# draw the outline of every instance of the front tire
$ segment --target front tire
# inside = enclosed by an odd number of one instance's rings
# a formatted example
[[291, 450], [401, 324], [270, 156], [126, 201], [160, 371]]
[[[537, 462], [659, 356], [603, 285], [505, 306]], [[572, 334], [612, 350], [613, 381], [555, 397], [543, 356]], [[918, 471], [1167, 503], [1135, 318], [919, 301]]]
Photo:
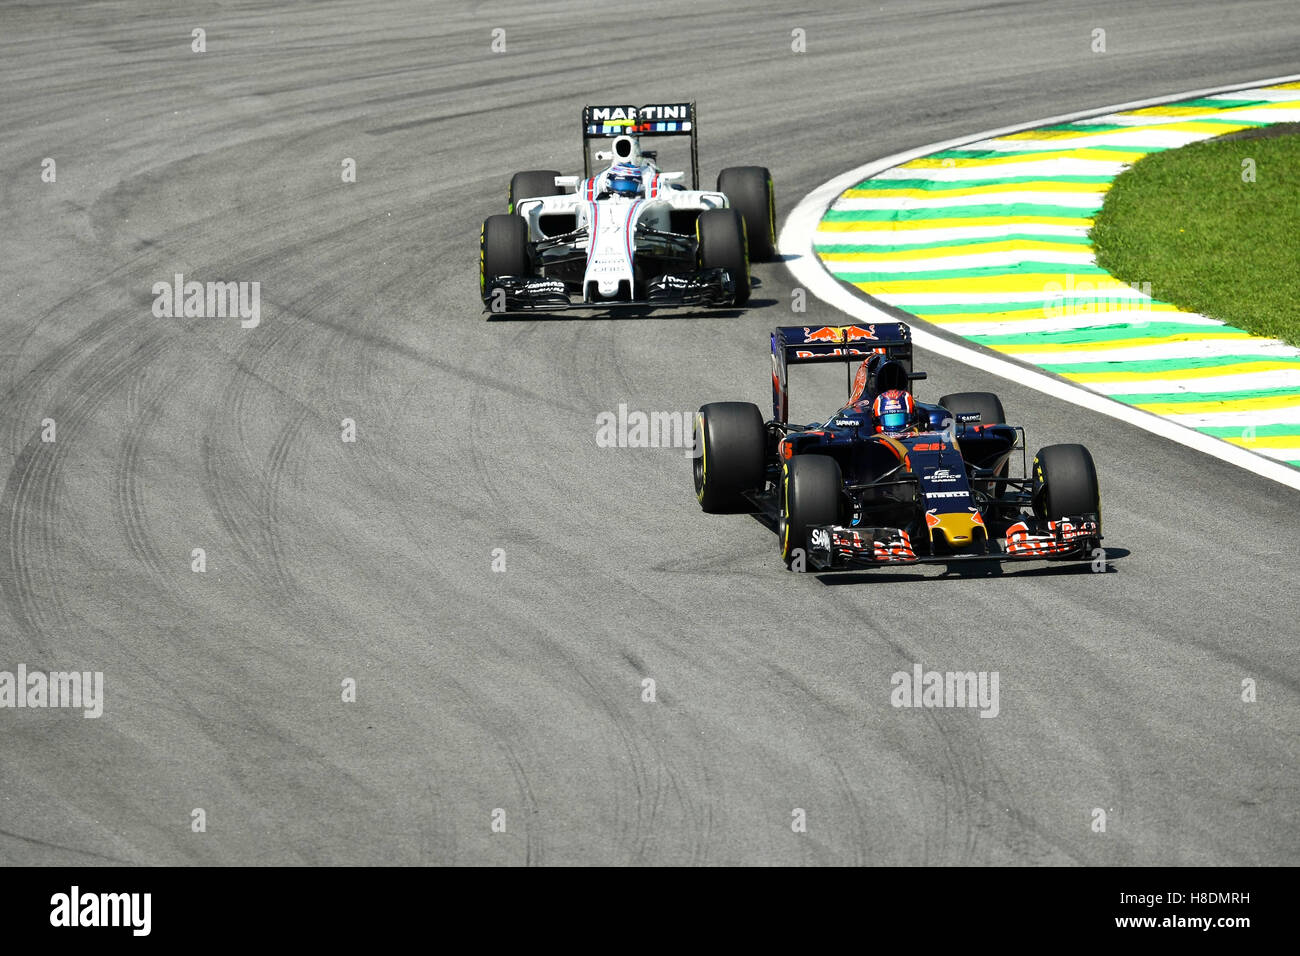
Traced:
[[563, 195], [563, 190], [555, 185], [554, 178], [562, 174], [553, 170], [533, 170], [516, 173], [512, 178], [508, 190], [508, 214], [514, 214], [516, 202], [523, 199]]
[[809, 531], [815, 526], [838, 524], [843, 485], [842, 474], [838, 462], [824, 455], [808, 454], [790, 459], [784, 465], [782, 482], [781, 515], [778, 528], [782, 561], [790, 568], [801, 554], [806, 555]]
[[745, 305], [750, 295], [749, 264], [744, 220], [737, 210], [730, 208], [705, 210], [696, 220], [696, 232], [699, 248], [699, 262], [702, 269], [720, 268], [729, 272], [735, 286], [735, 306]]
[[717, 190], [726, 195], [731, 206], [739, 211], [745, 221], [751, 262], [766, 262], [774, 258], [776, 239], [774, 193], [771, 175], [767, 168], [755, 166], [725, 168], [718, 176]]
[[743, 492], [761, 490], [765, 480], [766, 430], [759, 408], [752, 403], [722, 402], [703, 405], [694, 417], [694, 481], [697, 499], [705, 512], [712, 513], [734, 511], [744, 506]]
[[521, 217], [510, 215], [492, 215], [485, 220], [482, 227], [480, 249], [480, 293], [486, 302], [489, 298], [488, 285], [494, 279], [505, 276], [527, 277], [532, 273], [528, 247], [528, 226]]
[[1035, 514], [1041, 518], [1053, 520], [1066, 516], [1097, 514], [1100, 532], [1100, 493], [1095, 464], [1087, 448], [1079, 444], [1060, 444], [1044, 447], [1034, 456], [1032, 499]]

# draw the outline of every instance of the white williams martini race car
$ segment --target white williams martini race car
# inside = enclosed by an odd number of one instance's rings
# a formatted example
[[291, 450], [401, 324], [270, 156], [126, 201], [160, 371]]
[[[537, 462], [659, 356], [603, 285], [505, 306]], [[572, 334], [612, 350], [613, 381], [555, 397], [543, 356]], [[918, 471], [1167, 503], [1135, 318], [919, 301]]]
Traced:
[[[481, 232], [480, 291], [488, 311], [641, 308], [664, 306], [741, 306], [750, 296], [749, 262], [772, 259], [775, 241], [773, 189], [769, 170], [755, 165], [723, 169], [714, 190], [700, 190], [694, 102], [643, 106], [586, 106], [583, 113], [584, 175], [567, 177], [549, 169], [516, 173], [510, 183], [508, 214], [488, 216]], [[658, 152], [642, 148], [643, 139], [689, 136], [691, 185], [684, 186], [685, 171], [665, 172], [658, 167]], [[610, 147], [591, 152], [592, 142]]]

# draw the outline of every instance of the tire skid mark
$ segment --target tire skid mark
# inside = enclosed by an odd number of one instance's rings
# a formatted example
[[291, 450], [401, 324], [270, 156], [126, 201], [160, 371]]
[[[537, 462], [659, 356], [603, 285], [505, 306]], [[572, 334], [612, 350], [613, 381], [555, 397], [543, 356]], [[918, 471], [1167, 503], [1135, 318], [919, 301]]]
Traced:
[[79, 385], [75, 397], [64, 403], [56, 403], [50, 416], [59, 430], [53, 443], [42, 443], [39, 433], [31, 438], [10, 471], [0, 508], [10, 516], [7, 569], [0, 569], [0, 591], [24, 634], [42, 651], [49, 651], [39, 636], [71, 629], [62, 583], [51, 577], [52, 572], [35, 573], [33, 563], [39, 559], [44, 567], [52, 567], [59, 545], [58, 520], [62, 481], [61, 467], [83, 426], [121, 386], [164, 352], [167, 343], [154, 337], [138, 341], [109, 341], [95, 349], [68, 377]]
[[973, 859], [975, 839], [974, 824], [971, 818], [971, 788], [960, 747], [954, 743], [942, 712], [926, 709], [922, 711], [926, 721], [934, 730], [940, 750], [938, 755], [941, 763], [936, 777], [941, 788], [941, 814], [942, 824], [938, 846], [931, 846], [931, 831], [926, 831], [925, 865], [960, 865], [968, 863]]
[[[15, 410], [11, 423], [11, 437], [21, 441], [28, 415], [19, 405], [24, 401], [30, 404], [46, 382], [58, 375], [61, 369], [107, 343], [120, 341], [122, 332], [138, 314], [135, 310], [108, 312], [68, 340], [54, 347], [4, 391], [2, 403], [6, 409]], [[57, 326], [61, 316], [84, 306], [83, 300], [92, 292], [121, 279], [130, 292], [131, 287], [124, 277], [132, 275], [138, 264], [152, 260], [145, 255], [136, 255], [101, 278], [84, 285], [78, 285], [74, 291], [58, 300], [32, 320], [12, 354], [15, 364], [31, 338], [39, 329]]]
[[[6, 544], [7, 567], [0, 577], [0, 589], [20, 631], [28, 637], [44, 657], [49, 647], [38, 637], [51, 626], [36, 594], [44, 592], [47, 601], [59, 602], [53, 614], [55, 622], [62, 619], [61, 591], [48, 582], [38, 589], [29, 553], [32, 546], [28, 539], [34, 535], [42, 542], [49, 541], [48, 524], [54, 521], [54, 515], [41, 509], [48, 500], [45, 487], [53, 481], [59, 456], [65, 453], [68, 444], [42, 442], [39, 429], [26, 439], [9, 472], [0, 506], [9, 516], [9, 535]], [[23, 393], [35, 393], [43, 382], [57, 373], [60, 368], [90, 348], [92, 357], [104, 346], [103, 340], [109, 331], [120, 328], [120, 319], [115, 316], [106, 316], [48, 356], [5, 393], [7, 406]], [[44, 402], [47, 407], [43, 417], [52, 417], [66, 438], [74, 426], [55, 397]], [[12, 424], [15, 431], [25, 430], [25, 414], [14, 415]]]
[[225, 462], [224, 445], [208, 433], [200, 437], [199, 449], [203, 473], [203, 493], [219, 525], [243, 560], [243, 567], [230, 568], [232, 572], [246, 581], [258, 581], [260, 562], [255, 539], [245, 528], [245, 523], [253, 512], [255, 503], [245, 493], [246, 483], [240, 480], [240, 476], [232, 474]]
[[[1084, 695], [1073, 691], [1072, 695], [1077, 704], [1076, 713], [1094, 712], [1096, 732], [1089, 738], [1102, 752], [1105, 770], [1114, 783], [1114, 792], [1110, 794], [1090, 794], [1095, 806], [1101, 805], [1113, 825], [1115, 815], [1136, 810], [1132, 780], [1125, 768], [1131, 764], [1131, 756], [1126, 759], [1125, 744], [1131, 744], [1135, 728], [1122, 724], [1108, 712], [1096, 713], [1095, 699], [1084, 699]], [[1117, 839], [1106, 843], [1104, 861], [1106, 865], [1132, 866], [1140, 862], [1131, 840]], [[1098, 699], [1122, 699], [1128, 689], [1098, 669], [1098, 678], [1107, 684], [1105, 695]], [[1155, 743], [1150, 749], [1158, 749], [1162, 743]], [[1091, 857], [1088, 862], [1094, 862], [1097, 857]], [[1080, 808], [1090, 812], [1092, 807]]]
[[[373, 494], [367, 499], [367, 507], [377, 510], [381, 503], [388, 505], [382, 515], [400, 523], [410, 541], [419, 548], [445, 547], [435, 530], [420, 521], [409, 505], [404, 485], [392, 479], [399, 477], [436, 490], [441, 482], [439, 476], [427, 472], [422, 465], [400, 457], [391, 447], [378, 448], [360, 441], [347, 447], [340, 442], [338, 454], [343, 457], [351, 475]], [[454, 498], [439, 498], [436, 503], [443, 513], [454, 517], [461, 527], [479, 526], [486, 530], [488, 526], [480, 510], [463, 504]]]
[[541, 866], [543, 861], [538, 831], [540, 824], [537, 803], [526, 771], [510, 743], [502, 737], [500, 744], [506, 755], [509, 766], [525, 808], [525, 866]]
[[1071, 863], [1081, 865], [1086, 862], [1062, 839], [1060, 834], [1046, 829], [1030, 816], [1017, 808], [1013, 799], [1016, 793], [1008, 783], [999, 765], [991, 761], [987, 765], [988, 774], [995, 784], [995, 791], [998, 797], [1007, 800], [1005, 810], [1007, 818], [1002, 825], [1008, 844], [1016, 856], [1018, 866], [1022, 860], [1029, 865], [1050, 865], [1061, 861], [1054, 854], [1068, 858]]
[[[293, 791], [307, 792], [301, 785], [306, 777], [327, 778], [332, 802], [344, 800], [370, 807], [383, 805], [375, 783], [363, 773], [350, 769], [334, 756], [310, 743], [299, 729], [287, 724], [277, 715], [264, 715], [251, 707], [242, 711], [248, 720], [239, 724], [240, 737], [233, 737], [228, 728], [229, 722], [218, 722], [209, 717], [199, 724], [210, 741], [229, 757], [226, 769], [239, 794], [254, 807], [262, 808], [262, 796], [267, 790], [267, 774], [293, 779], [291, 787]], [[295, 840], [292, 849], [309, 865], [323, 865], [328, 859], [320, 854], [329, 852], [310, 840]], [[244, 736], [257, 742], [257, 750], [251, 755], [244, 749], [236, 749], [236, 742]], [[256, 677], [241, 680], [247, 688], [258, 686]], [[320, 823], [315, 820], [313, 836], [319, 835]], [[294, 820], [301, 827], [304, 821], [299, 817]]]
[[265, 478], [261, 486], [261, 504], [260, 513], [265, 523], [263, 531], [265, 547], [275, 573], [275, 580], [293, 590], [299, 590], [296, 582], [287, 567], [281, 524], [278, 513], [281, 498], [282, 485], [289, 470], [288, 464], [292, 448], [313, 413], [305, 407], [299, 409], [281, 428], [271, 452]]
[[[441, 675], [452, 696], [456, 697], [468, 713], [474, 725], [486, 735], [493, 739], [502, 752], [523, 809], [525, 850], [525, 865], [543, 865], [544, 858], [541, 829], [541, 816], [528, 774], [511, 742], [526, 739], [529, 727], [507, 711], [494, 707], [481, 694], [473, 693], [457, 679], [448, 675]], [[441, 819], [442, 806], [434, 810], [434, 820]], [[507, 833], [511, 815], [507, 811]], [[455, 825], [448, 828], [454, 833]]]
[[[199, 443], [204, 475], [204, 495], [244, 565], [241, 576], [288, 590], [295, 586], [284, 574], [282, 553], [278, 558], [268, 550], [274, 547], [272, 521], [265, 509], [268, 471], [253, 460], [245, 432], [246, 417], [260, 387], [267, 383], [256, 367], [273, 351], [278, 343], [290, 336], [293, 322], [285, 320], [271, 326], [266, 333], [243, 344], [231, 360], [233, 369], [223, 390], [223, 401], [213, 409]], [[272, 470], [278, 458], [275, 446], [271, 453]], [[299, 414], [305, 420], [306, 408], [298, 402]], [[287, 442], [280, 452], [287, 455]]]
[[50, 649], [42, 638], [46, 630], [44, 609], [39, 599], [32, 566], [26, 552], [30, 522], [42, 520], [27, 503], [32, 485], [39, 481], [34, 476], [39, 468], [46, 467], [41, 458], [48, 454], [38, 434], [25, 446], [9, 473], [1, 505], [9, 517], [5, 573], [0, 574], [0, 590], [19, 632], [31, 641], [31, 648], [43, 659], [49, 659]]
[[142, 861], [125, 859], [99, 853], [80, 847], [72, 847], [6, 829], [0, 829], [0, 838], [15, 840], [38, 847], [44, 854], [51, 850], [66, 853], [73, 856], [86, 857], [121, 866], [132, 866], [139, 865]]
[[[657, 800], [652, 803], [647, 812], [646, 795], [655, 791], [657, 799], [657, 784], [650, 779], [642, 752], [636, 741], [637, 732], [625, 707], [621, 707], [605, 693], [601, 691], [581, 669], [574, 667], [575, 671], [614, 728], [619, 738], [630, 769], [631, 789], [635, 804], [630, 829], [633, 863], [644, 863], [650, 859], [650, 845]], [[618, 833], [625, 834], [627, 825], [624, 821], [626, 811], [619, 797], [622, 788], [616, 788], [614, 795], [615, 828]]]
[[663, 749], [655, 738], [651, 737], [651, 743], [658, 758], [657, 766], [661, 768], [669, 783], [669, 793], [675, 797], [690, 824], [690, 836], [688, 865], [697, 866], [706, 862], [708, 858], [708, 837], [712, 812], [710, 803], [705, 803], [702, 810], [693, 798], [689, 787], [685, 785], [673, 762], [667, 759]]
[[[541, 820], [537, 802], [528, 773], [511, 743], [525, 739], [529, 728], [509, 712], [495, 707], [480, 694], [473, 693], [455, 678], [447, 677], [447, 684], [462, 703], [479, 729], [494, 740], [504, 755], [506, 764], [523, 808], [525, 851], [525, 866], [542, 865], [543, 849], [540, 830]], [[511, 813], [507, 812], [507, 829]]]
[[990, 759], [980, 728], [968, 725], [971, 713], [926, 710], [926, 716], [937, 733], [943, 765], [940, 775], [943, 792], [945, 823], [953, 823], [958, 831], [954, 836], [946, 826], [943, 842], [938, 851], [940, 863], [961, 865], [990, 860], [1000, 850], [1012, 854], [1017, 861], [1040, 862], [1049, 860], [1052, 851], [1072, 855], [1057, 839], [1044, 832], [1014, 808], [1014, 794], [997, 765]]
[[[295, 441], [311, 418], [322, 414], [314, 402], [286, 392], [260, 371], [263, 364], [279, 369], [293, 366], [294, 359], [278, 360], [287, 353], [302, 362], [309, 347], [332, 358], [344, 336], [342, 328], [327, 325], [324, 343], [317, 336], [318, 328], [305, 318], [334, 293], [328, 283], [318, 283], [310, 294], [289, 304], [263, 300], [274, 312], [275, 321], [258, 327], [256, 334], [248, 337], [229, 360], [233, 367], [219, 415], [209, 419], [209, 428], [204, 434], [205, 494], [249, 569], [264, 568], [274, 589], [291, 594], [300, 592], [301, 588], [290, 571], [278, 515], [281, 488]], [[290, 418], [277, 432], [266, 462], [260, 466], [251, 456], [245, 428], [252, 408], [270, 415], [260, 393], [265, 386], [292, 404]], [[279, 262], [279, 253], [257, 257], [238, 266], [241, 274], [259, 274]], [[215, 457], [219, 447], [232, 463], [224, 476]], [[251, 483], [234, 479], [235, 471], [241, 467]], [[244, 490], [245, 483], [256, 487], [255, 495]], [[282, 603], [289, 595], [277, 593], [277, 603]], [[328, 357], [323, 364], [333, 369]]]
[[483, 391], [474, 388], [468, 395], [470, 434], [463, 447], [470, 473], [469, 486], [482, 489], [488, 501], [510, 501], [511, 497], [503, 491], [500, 481], [501, 470], [486, 449], [495, 450], [496, 442], [500, 441], [499, 433], [489, 433], [490, 427], [487, 422], [487, 410]]
[[448, 802], [433, 783], [428, 783], [423, 789], [418, 803], [407, 816], [407, 819], [420, 821], [420, 839], [418, 849], [418, 866], [447, 866], [456, 864], [458, 853], [457, 827], [454, 818], [449, 819], [447, 813]]
[[853, 832], [852, 849], [854, 866], [865, 866], [870, 864], [866, 849], [870, 828], [867, 818], [857, 797], [855, 789], [848, 779], [841, 763], [831, 755], [827, 754], [828, 759], [839, 783], [841, 793], [852, 812]]
[[[842, 802], [849, 809], [854, 836], [852, 843], [853, 865], [859, 866], [870, 865], [871, 861], [866, 858], [865, 851], [871, 829], [869, 821], [858, 799], [856, 791], [842, 764], [828, 746], [822, 744], [816, 747], [817, 756], [831, 768], [838, 783], [838, 793]], [[810, 706], [815, 706], [821, 713], [818, 719], [818, 726], [832, 727], [854, 718], [853, 714], [834, 703], [826, 700], [816, 687], [781, 664], [766, 659], [759, 662], [766, 672], [776, 677], [795, 692], [792, 696]]]
[[[646, 863], [663, 857], [655, 852], [656, 830], [661, 810], [669, 799], [675, 799], [689, 823], [689, 861], [693, 865], [705, 862], [709, 856], [709, 837], [712, 827], [713, 799], [698, 801], [692, 797], [690, 788], [685, 785], [672, 756], [654, 733], [633, 718], [631, 709], [587, 676], [576, 660], [561, 647], [551, 642], [557, 656], [564, 660], [588, 687], [594, 700], [613, 726], [620, 739], [632, 770], [632, 785], [637, 803], [635, 825], [632, 835], [635, 853], [634, 863]], [[664, 712], [674, 718], [684, 717], [680, 711], [670, 710]], [[650, 769], [651, 761], [647, 759], [647, 750], [653, 759], [653, 774]]]
[[189, 374], [183, 367], [169, 374], [160, 386], [147, 396], [148, 370], [135, 378], [128, 393], [128, 414], [130, 419], [114, 466], [113, 495], [115, 515], [131, 555], [146, 567], [155, 578], [166, 582], [172, 577], [165, 571], [169, 562], [154, 542], [148, 528], [140, 485], [142, 465], [142, 448], [148, 435], [160, 419], [175, 389]]

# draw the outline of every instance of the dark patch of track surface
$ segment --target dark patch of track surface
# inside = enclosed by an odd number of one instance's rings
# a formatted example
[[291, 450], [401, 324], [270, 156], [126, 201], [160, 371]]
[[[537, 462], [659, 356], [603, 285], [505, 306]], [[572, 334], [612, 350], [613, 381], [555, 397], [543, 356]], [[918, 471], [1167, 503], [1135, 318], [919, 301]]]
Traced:
[[[1022, 565], [992, 576], [937, 567], [837, 578], [784, 572], [773, 535], [750, 516], [702, 516], [683, 450], [597, 448], [595, 418], [607, 410], [690, 411], [706, 400], [749, 399], [768, 409], [768, 332], [775, 324], [836, 322], [821, 304], [792, 317], [790, 273], [779, 262], [754, 268], [761, 285], [742, 314], [485, 322], [475, 280], [479, 222], [503, 207], [512, 171], [578, 165], [581, 104], [698, 98], [704, 180], [728, 164], [769, 165], [782, 217], [805, 192], [844, 170], [896, 150], [1059, 112], [1293, 72], [1300, 31], [1293, 3], [827, 3], [791, 16], [783, 3], [662, 2], [616, 22], [581, 3], [332, 2], [268, 5], [242, 0], [189, 12], [169, 3], [11, 3], [0, 14], [3, 462], [0, 538], [0, 668], [102, 670], [107, 702], [98, 721], [70, 711], [0, 709], [0, 859], [6, 863], [1297, 864], [1299, 494], [1135, 429], [921, 352], [922, 394], [996, 389], [1032, 446], [1079, 440], [1093, 449], [1102, 477], [1110, 571]], [[151, 287], [174, 276], [261, 282], [262, 323], [153, 317]], [[890, 675], [923, 667], [1000, 673], [1000, 713], [891, 707]], [[813, 421], [844, 396], [837, 374], [797, 375], [794, 412]], [[193, 29], [206, 29], [207, 53], [190, 52]], [[1107, 53], [1091, 52], [1093, 29], [1107, 30]], [[40, 180], [44, 157], [57, 160], [57, 182]], [[206, 549], [207, 572], [191, 571], [192, 549]], [[341, 183], [344, 158], [357, 161], [357, 182]], [[342, 419], [356, 421], [357, 442], [341, 442]], [[791, 52], [792, 30], [805, 30], [807, 53]], [[1246, 678], [1258, 682], [1258, 702], [1240, 700]]]

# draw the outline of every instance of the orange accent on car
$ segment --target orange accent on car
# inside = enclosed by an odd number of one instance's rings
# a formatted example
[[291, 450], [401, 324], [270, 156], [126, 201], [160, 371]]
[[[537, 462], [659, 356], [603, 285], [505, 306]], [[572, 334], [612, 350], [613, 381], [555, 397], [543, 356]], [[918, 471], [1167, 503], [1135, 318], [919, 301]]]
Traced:
[[849, 400], [849, 404], [852, 405], [860, 401], [867, 384], [867, 360], [864, 360], [860, 365], [855, 377], [852, 391]]

